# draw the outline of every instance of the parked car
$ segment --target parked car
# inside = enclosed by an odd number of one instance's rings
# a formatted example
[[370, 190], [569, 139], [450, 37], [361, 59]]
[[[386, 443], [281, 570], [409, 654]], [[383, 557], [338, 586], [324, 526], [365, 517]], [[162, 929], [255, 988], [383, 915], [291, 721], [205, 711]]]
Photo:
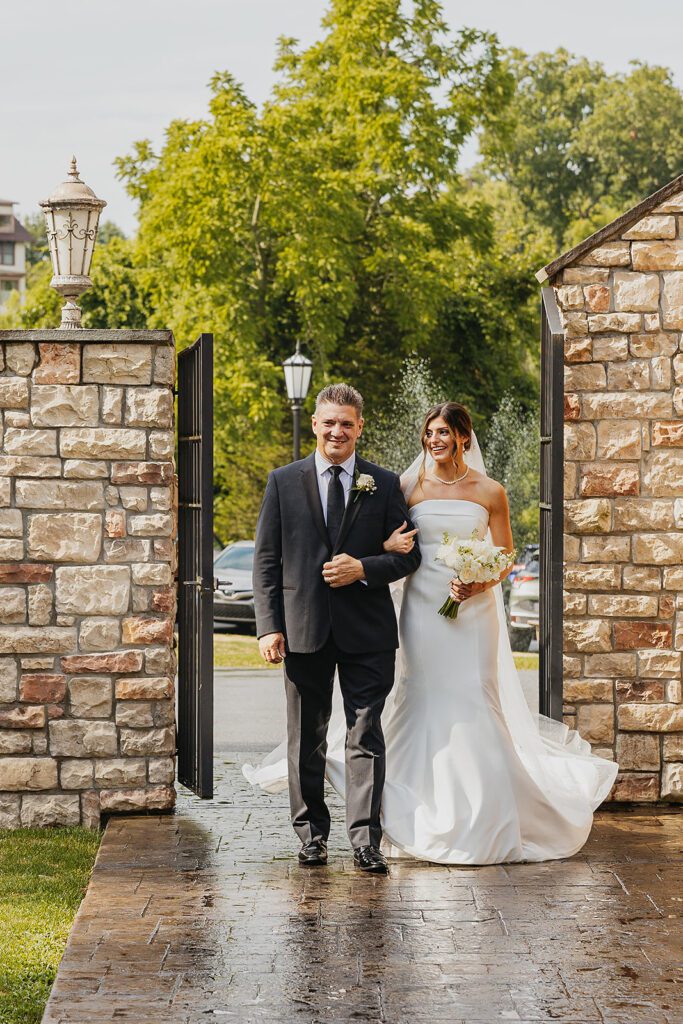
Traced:
[[532, 641], [537, 635], [539, 616], [539, 562], [536, 558], [529, 561], [515, 575], [511, 585], [508, 606], [508, 625], [512, 650], [523, 651], [528, 650]]
[[240, 540], [229, 545], [218, 554], [214, 561], [215, 592], [213, 608], [214, 628], [227, 625], [242, 627], [250, 632], [255, 632], [255, 618], [252, 577], [254, 550], [254, 542], [250, 540]]
[[510, 572], [502, 584], [503, 597], [505, 606], [507, 612], [511, 590], [512, 583], [517, 575], [523, 570], [528, 563], [538, 559], [539, 553], [539, 545], [537, 543], [526, 545], [522, 548], [517, 560]]

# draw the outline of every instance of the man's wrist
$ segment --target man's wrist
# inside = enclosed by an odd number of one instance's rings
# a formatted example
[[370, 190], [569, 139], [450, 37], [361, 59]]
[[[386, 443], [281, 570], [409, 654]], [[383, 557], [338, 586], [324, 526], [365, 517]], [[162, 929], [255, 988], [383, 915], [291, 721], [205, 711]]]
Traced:
[[364, 580], [366, 579], [364, 567], [362, 562], [359, 558], [357, 561], [357, 566], [359, 575], [358, 576], [358, 580]]

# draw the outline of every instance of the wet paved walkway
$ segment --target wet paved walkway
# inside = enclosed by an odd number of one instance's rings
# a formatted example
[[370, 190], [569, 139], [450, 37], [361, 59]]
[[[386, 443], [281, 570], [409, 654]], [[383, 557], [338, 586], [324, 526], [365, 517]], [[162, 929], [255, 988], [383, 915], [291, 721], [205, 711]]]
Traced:
[[683, 908], [682, 816], [641, 810], [599, 814], [590, 840], [578, 856], [564, 862], [457, 869], [405, 861], [387, 878], [362, 876], [352, 868], [337, 800], [329, 868], [305, 871], [292, 860], [297, 845], [287, 822], [286, 797], [255, 794], [238, 772], [243, 753], [218, 764], [218, 792], [214, 802], [202, 802], [182, 792], [176, 816], [116, 819], [108, 825], [88, 892], [81, 907], [43, 1021], [52, 1024], [134, 1021], [138, 1024], [195, 1024], [212, 1020], [314, 1024], [357, 1022], [400, 1024], [468, 1024], [497, 1021], [623, 1024], [674, 1024], [683, 1021], [681, 931]]

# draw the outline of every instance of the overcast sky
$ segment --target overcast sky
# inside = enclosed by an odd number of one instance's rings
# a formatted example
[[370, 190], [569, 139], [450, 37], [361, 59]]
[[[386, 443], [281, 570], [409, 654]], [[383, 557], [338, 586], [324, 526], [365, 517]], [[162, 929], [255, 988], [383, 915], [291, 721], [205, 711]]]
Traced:
[[[76, 153], [83, 178], [109, 204], [104, 214], [129, 232], [135, 229], [135, 208], [114, 176], [113, 158], [128, 153], [134, 140], [149, 138], [159, 144], [171, 118], [199, 118], [206, 112], [208, 80], [215, 70], [230, 69], [256, 103], [266, 99], [273, 80], [271, 68], [276, 37], [286, 33], [306, 44], [317, 37], [325, 0], [116, 0], [115, 4], [94, 0], [31, 0], [6, 4], [2, 15], [3, 85], [0, 95], [0, 197], [19, 201], [19, 216], [33, 211], [65, 175], [72, 151]], [[450, 27], [471, 26], [496, 32], [502, 43], [533, 52], [561, 47], [604, 63], [609, 71], [626, 70], [631, 59], [670, 66], [679, 85], [683, 85], [682, 10], [678, 0], [623, 0], [600, 3], [595, 0], [574, 0], [564, 7], [534, 0], [441, 0]]]

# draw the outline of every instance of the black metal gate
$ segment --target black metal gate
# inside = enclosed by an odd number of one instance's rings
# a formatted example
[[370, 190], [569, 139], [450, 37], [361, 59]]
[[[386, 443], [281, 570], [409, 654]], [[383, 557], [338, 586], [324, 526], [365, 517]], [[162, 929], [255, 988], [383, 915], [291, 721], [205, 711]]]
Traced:
[[178, 615], [179, 637], [178, 660], [178, 780], [202, 798], [213, 797], [213, 335], [203, 333], [194, 344], [178, 354]]
[[539, 627], [539, 711], [556, 720], [562, 720], [563, 688], [563, 570], [564, 440], [564, 336], [554, 291], [550, 286], [542, 290], [541, 365], [541, 444], [540, 467], [540, 604]]

